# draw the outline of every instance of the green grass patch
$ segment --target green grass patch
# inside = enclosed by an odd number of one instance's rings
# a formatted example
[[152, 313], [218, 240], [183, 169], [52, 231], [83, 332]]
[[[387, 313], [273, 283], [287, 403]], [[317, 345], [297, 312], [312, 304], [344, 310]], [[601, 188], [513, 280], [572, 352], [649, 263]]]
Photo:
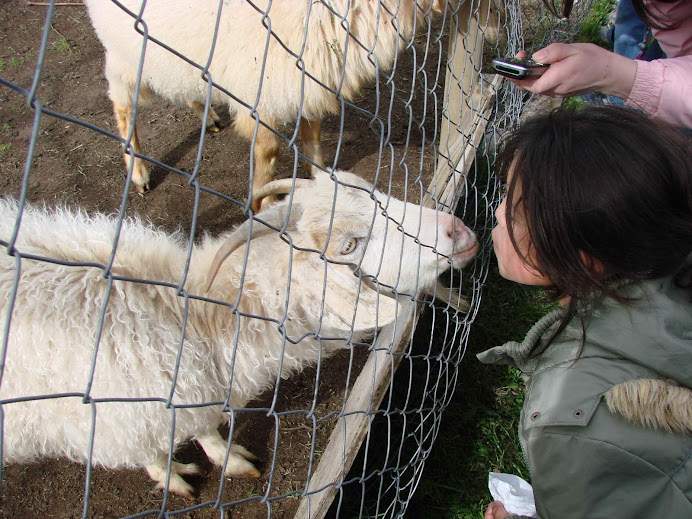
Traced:
[[[11, 130], [11, 125], [8, 123], [3, 123], [0, 127], [0, 135], [5, 133]], [[9, 143], [4, 143], [6, 144], [0, 144], [0, 152], [4, 152], [10, 150], [13, 144]]]
[[594, 0], [589, 15], [582, 25], [575, 38], [576, 42], [593, 43], [603, 47], [610, 47], [607, 43], [602, 40], [600, 33], [601, 28], [607, 24], [610, 13], [616, 9], [617, 4], [617, 0]]
[[408, 518], [434, 517], [441, 519], [481, 519], [491, 498], [487, 486], [488, 473], [492, 471], [516, 474], [525, 479], [530, 480], [518, 439], [518, 422], [524, 396], [524, 388], [520, 372], [515, 368], [504, 366], [486, 366], [476, 359], [475, 354], [510, 340], [522, 340], [529, 328], [548, 311], [542, 290], [506, 281], [500, 277], [496, 265], [492, 264], [483, 293], [479, 314], [472, 326], [467, 352], [459, 367], [459, 380], [453, 400], [442, 416], [442, 425], [431, 457], [427, 460], [423, 478], [409, 506]]
[[71, 52], [71, 47], [68, 42], [67, 38], [62, 38], [53, 43], [53, 48], [58, 51], [63, 53], [67, 53]]
[[564, 108], [572, 110], [578, 110], [590, 104], [586, 101], [577, 97], [567, 97], [562, 100], [561, 105]]

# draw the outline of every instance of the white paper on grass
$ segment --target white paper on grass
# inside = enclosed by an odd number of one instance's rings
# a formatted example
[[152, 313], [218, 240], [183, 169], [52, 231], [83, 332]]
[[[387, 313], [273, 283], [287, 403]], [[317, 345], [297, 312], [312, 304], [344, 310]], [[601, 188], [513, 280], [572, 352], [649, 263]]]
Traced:
[[518, 476], [510, 474], [490, 472], [488, 486], [493, 499], [502, 502], [508, 513], [531, 517], [537, 517], [532, 486], [527, 482]]

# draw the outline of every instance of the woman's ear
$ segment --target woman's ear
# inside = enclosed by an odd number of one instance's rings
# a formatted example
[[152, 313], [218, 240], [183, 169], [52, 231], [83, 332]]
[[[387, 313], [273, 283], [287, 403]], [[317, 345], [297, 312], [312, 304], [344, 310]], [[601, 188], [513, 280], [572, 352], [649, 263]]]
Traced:
[[602, 262], [582, 250], [579, 250], [580, 261], [588, 271], [597, 277], [601, 277], [605, 274], [607, 270]]

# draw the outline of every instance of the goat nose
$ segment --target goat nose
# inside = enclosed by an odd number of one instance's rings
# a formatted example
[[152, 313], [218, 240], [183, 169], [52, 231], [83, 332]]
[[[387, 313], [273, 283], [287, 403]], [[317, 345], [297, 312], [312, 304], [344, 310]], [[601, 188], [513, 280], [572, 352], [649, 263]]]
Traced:
[[446, 224], [445, 233], [447, 237], [454, 241], [455, 241], [463, 237], [467, 232], [467, 228], [459, 218], [455, 216], [450, 215], [448, 222]]

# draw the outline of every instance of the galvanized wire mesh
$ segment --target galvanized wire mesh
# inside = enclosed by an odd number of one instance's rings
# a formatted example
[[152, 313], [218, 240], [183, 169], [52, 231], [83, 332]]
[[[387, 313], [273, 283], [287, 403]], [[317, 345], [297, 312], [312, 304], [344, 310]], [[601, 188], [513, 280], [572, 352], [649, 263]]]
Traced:
[[[226, 128], [214, 135], [189, 112], [154, 96], [151, 102], [132, 104], [143, 150], [135, 148], [135, 126], [116, 127], [103, 73], [103, 51], [82, 3], [47, 2], [42, 6], [14, 0], [3, 5], [0, 20], [4, 50], [0, 60], [0, 148], [4, 196], [17, 200], [15, 215], [1, 226], [3, 331], [0, 361], [0, 413], [3, 455], [26, 459], [2, 466], [3, 513], [8, 517], [70, 516], [95, 517], [288, 517], [308, 511], [315, 517], [402, 517], [435, 441], [443, 412], [452, 398], [471, 325], [479, 307], [491, 255], [492, 214], [499, 197], [498, 181], [492, 175], [492, 159], [501, 133], [517, 121], [527, 97], [488, 74], [489, 58], [571, 37], [589, 3], [581, 3], [569, 22], [553, 20], [536, 1], [441, 3], [444, 12], [434, 13], [429, 2], [417, 2], [419, 23], [411, 35], [398, 35], [392, 67], [381, 67], [377, 35], [384, 22], [397, 27], [411, 1], [378, 2], [372, 38], [349, 21], [359, 2], [307, 2], [308, 10], [328, 9], [342, 40], [326, 42], [326, 53], [364, 52], [375, 74], [355, 94], [342, 91], [349, 66], [331, 84], [304, 60], [311, 42], [304, 27], [296, 26], [296, 39], [284, 42], [272, 29], [280, 2], [219, 1], [195, 3], [185, 21], [191, 26], [205, 8], [215, 13], [212, 33], [180, 35], [209, 41], [205, 59], [194, 61], [176, 48], [176, 40], [149, 33], [147, 4], [145, 0], [130, 9], [132, 32], [141, 59], [154, 47], [197, 69], [206, 121], [216, 100], [233, 99], [233, 108], [252, 116], [250, 143]], [[402, 308], [393, 323], [363, 338], [348, 332], [334, 338], [309, 327], [296, 337], [287, 332], [288, 310], [272, 315], [247, 313], [238, 299], [213, 297], [190, 287], [199, 270], [194, 253], [205, 233], [220, 234], [247, 220], [263, 229], [251, 207], [252, 180], [259, 166], [253, 151], [262, 132], [282, 145], [274, 176], [291, 179], [305, 177], [300, 161], [315, 159], [300, 143], [298, 125], [306, 107], [301, 96], [296, 110], [283, 117], [270, 111], [263, 96], [286, 79], [263, 67], [256, 98], [248, 99], [215, 80], [212, 67], [225, 40], [238, 36], [224, 32], [225, 14], [243, 5], [257, 13], [252, 22], [261, 24], [265, 53], [252, 59], [266, 65], [268, 52], [282, 52], [299, 73], [301, 92], [309, 82], [321, 84], [339, 110], [322, 121], [325, 171], [349, 169], [382, 191], [375, 213], [388, 217], [390, 230], [403, 229], [403, 222], [387, 212], [396, 198], [443, 213], [454, 213], [476, 232], [482, 248], [466, 269], [442, 274], [442, 282], [462, 295], [434, 286], [434, 298], [418, 284], [404, 291], [398, 283], [381, 286], [382, 271], [390, 268], [413, 280], [421, 262], [382, 264], [373, 272], [354, 271], [363, 286], [373, 287], [380, 297], [397, 295]], [[314, 362], [284, 379], [279, 367], [270, 387], [242, 406], [233, 405], [234, 378], [245, 374], [231, 371], [224, 398], [183, 401], [176, 396], [185, 382], [189, 340], [201, 312], [228, 311], [228, 348], [236, 348], [244, 331], [271, 327], [281, 364], [294, 345], [309, 341], [318, 352]], [[129, 352], [156, 347], [146, 340], [148, 315], [130, 337], [114, 339], [110, 306], [132, 291], [175, 300], [177, 325], [168, 348], [177, 351], [165, 391], [139, 395], [137, 378], [131, 379], [132, 393], [107, 393], [98, 384], [103, 370], [119, 369]], [[130, 417], [116, 436], [128, 439], [150, 413], [163, 409], [168, 417], [163, 491], [157, 490], [142, 468], [100, 466], [94, 456], [102, 416], [117, 412]], [[216, 409], [229, 421], [222, 433], [259, 456], [259, 479], [226, 478], [193, 441], [179, 445], [179, 428], [186, 415]], [[12, 454], [17, 444], [9, 416], [17, 409], [34, 410], [23, 435], [38, 434], [53, 412], [68, 439], [71, 420], [58, 416], [65, 401], [80, 402], [88, 427], [76, 434], [87, 443], [46, 449], [48, 455], [29, 465], [30, 453]], [[147, 277], [145, 268], [124, 269], [122, 247], [129, 246], [130, 217], [142, 217], [167, 233], [184, 253], [169, 277]], [[31, 205], [111, 214], [109, 236], [85, 233], [84, 241], [103, 240], [102, 262], [80, 256], [80, 238], [60, 249], [60, 229], [50, 230], [52, 216], [32, 225]], [[50, 374], [48, 351], [63, 348], [65, 364], [58, 368], [72, 384], [44, 393], [10, 392], [13, 363], [28, 341], [33, 344], [32, 369]], [[292, 243], [299, 231], [286, 222], [270, 231], [286, 243], [285, 255], [274, 259], [289, 272], [298, 253], [318, 255], [323, 269], [314, 273], [314, 282], [326, 292], [331, 281], [325, 274], [334, 264], [325, 251]], [[197, 492], [191, 500], [172, 493], [169, 486], [175, 461], [200, 463], [207, 475], [188, 478]], [[71, 301], [52, 300], [76, 272], [95, 272], [104, 287], [96, 301], [83, 286], [75, 285]], [[141, 197], [134, 192], [132, 162], [118, 157], [122, 148], [149, 163], [152, 189]], [[75, 314], [81, 314], [93, 338], [87, 345], [68, 342]], [[135, 99], [146, 97], [149, 78], [140, 61], [132, 78]], [[53, 286], [30, 285], [36, 268], [53, 273]], [[241, 77], [247, 58], [224, 56], [226, 67]], [[54, 314], [32, 312], [25, 293], [32, 292], [39, 307], [57, 305]], [[365, 423], [361, 439], [338, 443], [352, 433], [353, 417]], [[88, 365], [70, 365], [72, 347], [87, 351]], [[233, 260], [242, 263], [241, 274], [254, 259], [250, 246]], [[367, 406], [353, 410], [347, 402], [358, 391]], [[321, 478], [318, 465], [333, 464], [332, 477]], [[240, 293], [258, 290], [240, 275]], [[20, 326], [41, 331], [38, 337], [18, 333]], [[409, 234], [425, 250], [420, 227]], [[457, 312], [461, 296], [469, 302], [468, 312]], [[221, 111], [221, 126], [229, 126], [231, 115]], [[119, 1], [100, 2], [125, 10]], [[152, 374], [169, 368], [149, 365]], [[227, 462], [231, 442], [224, 446]]]

